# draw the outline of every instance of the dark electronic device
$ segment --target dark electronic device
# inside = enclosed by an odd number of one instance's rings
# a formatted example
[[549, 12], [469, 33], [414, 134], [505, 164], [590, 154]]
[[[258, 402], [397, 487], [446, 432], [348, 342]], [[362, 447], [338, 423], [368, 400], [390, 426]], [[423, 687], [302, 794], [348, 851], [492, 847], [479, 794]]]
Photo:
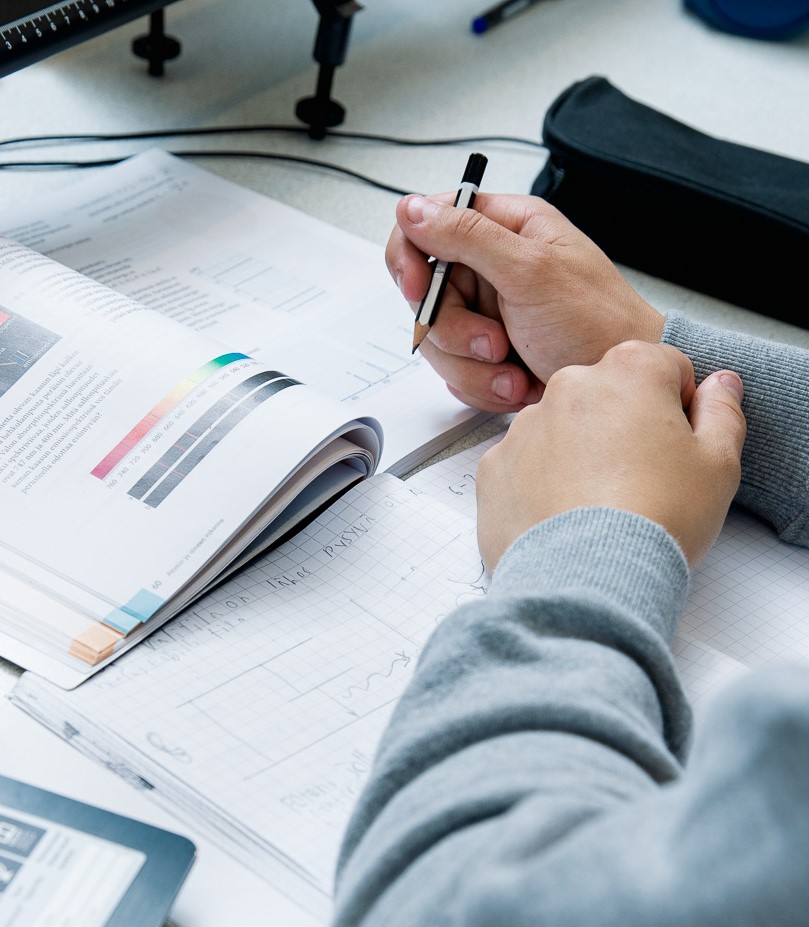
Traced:
[[[149, 73], [154, 76], [162, 75], [165, 62], [180, 54], [180, 43], [164, 32], [164, 7], [177, 0], [69, 0], [49, 4], [41, 0], [0, 0], [0, 77], [144, 15], [150, 16], [149, 32], [133, 41], [133, 52], [147, 60]], [[299, 101], [295, 114], [308, 125], [311, 138], [322, 138], [327, 128], [341, 124], [345, 115], [345, 109], [330, 97], [335, 69], [344, 62], [353, 15], [362, 8], [355, 0], [312, 0], [320, 17], [313, 54], [319, 68], [315, 96]]]

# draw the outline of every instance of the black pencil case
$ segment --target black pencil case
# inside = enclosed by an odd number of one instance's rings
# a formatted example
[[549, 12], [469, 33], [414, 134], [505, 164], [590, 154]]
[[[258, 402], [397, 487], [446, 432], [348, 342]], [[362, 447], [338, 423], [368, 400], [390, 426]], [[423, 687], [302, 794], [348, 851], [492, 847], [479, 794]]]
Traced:
[[570, 86], [553, 102], [544, 119], [543, 139], [550, 156], [530, 191], [552, 203], [617, 262], [793, 324], [809, 327], [806, 278], [809, 261], [809, 164], [707, 135], [624, 95], [602, 77], [593, 76]]

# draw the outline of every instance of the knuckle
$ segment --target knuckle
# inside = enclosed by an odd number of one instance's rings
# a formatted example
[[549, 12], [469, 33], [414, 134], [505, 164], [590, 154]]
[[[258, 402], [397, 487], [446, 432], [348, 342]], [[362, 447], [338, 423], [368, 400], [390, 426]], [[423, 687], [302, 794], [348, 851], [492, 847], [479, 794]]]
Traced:
[[488, 222], [482, 214], [472, 209], [453, 209], [446, 211], [447, 221], [452, 231], [456, 234], [461, 237], [484, 236]]
[[488, 449], [482, 456], [479, 461], [476, 473], [476, 483], [479, 485], [487, 485], [499, 468], [499, 461], [502, 451], [499, 444]]
[[508, 441], [510, 445], [516, 441], [520, 441], [525, 433], [529, 435], [534, 432], [536, 425], [536, 420], [544, 414], [540, 403], [525, 407], [515, 414], [511, 422], [507, 433], [502, 444]]
[[735, 442], [720, 442], [714, 449], [713, 460], [715, 471], [727, 481], [738, 485], [741, 478], [741, 459], [740, 446]]
[[555, 393], [571, 391], [575, 391], [581, 388], [590, 374], [591, 368], [581, 365], [570, 365], [562, 368], [555, 371], [548, 380], [546, 384], [546, 393], [551, 390]]
[[615, 364], [626, 365], [638, 366], [642, 364], [658, 366], [659, 362], [659, 346], [638, 340], [629, 340], [620, 343], [610, 348], [605, 357]]
[[603, 363], [607, 368], [618, 371], [630, 382], [647, 383], [668, 381], [673, 379], [683, 387], [686, 365], [691, 371], [690, 375], [693, 380], [693, 368], [690, 361], [676, 349], [668, 345], [637, 340], [628, 340], [612, 347], [604, 356]]

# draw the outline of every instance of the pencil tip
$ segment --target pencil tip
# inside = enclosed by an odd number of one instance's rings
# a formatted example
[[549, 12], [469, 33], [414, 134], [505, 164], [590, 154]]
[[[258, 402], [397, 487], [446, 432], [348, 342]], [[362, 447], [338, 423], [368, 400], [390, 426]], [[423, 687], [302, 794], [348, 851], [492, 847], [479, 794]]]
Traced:
[[412, 352], [414, 355], [416, 351], [429, 332], [430, 327], [417, 322], [415, 323]]

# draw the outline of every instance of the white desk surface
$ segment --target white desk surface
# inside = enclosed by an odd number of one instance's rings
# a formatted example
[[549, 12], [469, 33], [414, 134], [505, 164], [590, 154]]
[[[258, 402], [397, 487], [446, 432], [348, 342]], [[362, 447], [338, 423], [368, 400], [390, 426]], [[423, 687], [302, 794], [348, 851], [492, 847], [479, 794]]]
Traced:
[[[546, 107], [571, 83], [592, 74], [603, 74], [624, 92], [714, 135], [809, 161], [808, 34], [787, 43], [766, 43], [717, 33], [685, 11], [678, 0], [546, 0], [480, 38], [469, 33], [469, 20], [488, 5], [480, 0], [370, 0], [355, 18], [346, 64], [337, 71], [334, 96], [347, 107], [346, 129], [421, 138], [481, 134], [508, 134], [538, 139]], [[166, 9], [168, 31], [182, 40], [183, 52], [160, 80], [147, 77], [144, 63], [129, 53], [130, 38], [143, 31], [143, 22], [126, 26], [0, 80], [1, 136], [127, 131], [160, 127], [247, 123], [295, 123], [294, 102], [313, 93], [316, 72], [311, 53], [317, 15], [309, 0], [184, 0]], [[189, 834], [199, 844], [199, 859], [171, 915], [178, 927], [218, 927], [222, 925], [312, 927], [314, 922], [279, 894], [109, 772], [87, 760], [4, 701], [0, 699], [0, 772]], [[207, 168], [383, 245], [391, 228], [396, 197], [326, 171], [271, 162], [226, 158], [201, 162]], [[417, 149], [333, 139], [317, 143], [302, 135], [256, 138], [188, 140], [185, 147], [257, 147], [334, 161], [406, 189], [434, 191], [453, 189], [470, 147]], [[501, 145], [475, 145], [491, 157], [485, 183], [488, 191], [527, 192], [544, 159], [541, 152]], [[809, 333], [713, 300], [690, 310], [709, 321], [809, 347]], [[5, 203], [72, 182], [78, 175], [68, 172], [0, 173], [0, 197]], [[48, 149], [51, 156], [95, 157], [134, 151], [145, 145], [63, 146]], [[658, 306], [676, 305], [679, 288], [664, 285]], [[17, 671], [5, 665], [0, 690], [10, 688]], [[161, 143], [172, 151], [184, 144]]]

